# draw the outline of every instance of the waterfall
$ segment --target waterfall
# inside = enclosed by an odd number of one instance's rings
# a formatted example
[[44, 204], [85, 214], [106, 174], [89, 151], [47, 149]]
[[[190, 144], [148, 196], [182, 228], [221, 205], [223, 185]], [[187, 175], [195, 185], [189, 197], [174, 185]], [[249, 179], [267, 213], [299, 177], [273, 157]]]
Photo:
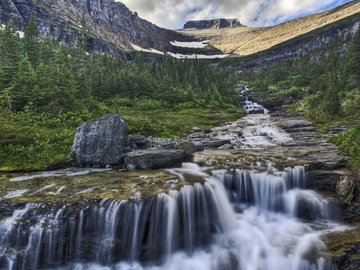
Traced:
[[[205, 176], [204, 182], [184, 186], [180, 189], [148, 199], [135, 199], [124, 201], [104, 200], [57, 207], [50, 205], [27, 204], [24, 209], [14, 211], [12, 216], [0, 222], [0, 269], [16, 270], [51, 269], [149, 269], [238, 270], [326, 270], [332, 267], [322, 256], [325, 248], [320, 238], [322, 231], [334, 229], [337, 225], [328, 221], [330, 215], [326, 200], [316, 193], [306, 189], [307, 174], [305, 167], [297, 167], [280, 171], [273, 169], [266, 172], [243, 170], [216, 172], [211, 176], [195, 164], [187, 164], [182, 168], [172, 170], [174, 174], [180, 174], [184, 178], [189, 174]], [[319, 222], [316, 228], [309, 223], [302, 220], [306, 218]]]
[[253, 205], [263, 210], [286, 213], [292, 216], [311, 219], [317, 219], [321, 218], [325, 219], [331, 217], [331, 212], [327, 201], [314, 191], [309, 190], [305, 190], [306, 186], [307, 174], [304, 166], [300, 166], [293, 168], [288, 168], [282, 172], [277, 171], [273, 169], [271, 172], [260, 172], [245, 170], [238, 170], [228, 173], [221, 173], [215, 176], [221, 181], [228, 193], [229, 198], [233, 203], [242, 204]]

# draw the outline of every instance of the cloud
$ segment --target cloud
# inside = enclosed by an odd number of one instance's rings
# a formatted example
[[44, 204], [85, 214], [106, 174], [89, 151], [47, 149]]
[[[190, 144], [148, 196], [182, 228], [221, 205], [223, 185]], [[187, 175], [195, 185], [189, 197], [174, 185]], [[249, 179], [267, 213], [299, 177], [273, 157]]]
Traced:
[[160, 26], [170, 28], [181, 28], [184, 22], [195, 19], [207, 19], [223, 17], [228, 18], [239, 18], [242, 23], [251, 26], [265, 26], [277, 24], [300, 16], [317, 12], [349, 2], [349, 0], [322, 0], [318, 1], [310, 0], [120, 0], [132, 10], [138, 12], [140, 16]]

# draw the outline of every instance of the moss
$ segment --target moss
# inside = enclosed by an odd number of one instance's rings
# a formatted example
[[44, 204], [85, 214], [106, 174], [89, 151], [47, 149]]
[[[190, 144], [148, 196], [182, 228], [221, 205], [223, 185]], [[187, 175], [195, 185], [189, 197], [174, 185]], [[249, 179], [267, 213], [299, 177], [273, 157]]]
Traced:
[[[118, 200], [126, 200], [131, 198], [140, 194], [142, 198], [148, 198], [170, 190], [178, 190], [185, 185], [193, 184], [195, 182], [203, 182], [202, 178], [193, 178], [189, 177], [186, 181], [173, 185], [168, 184], [168, 180], [177, 180], [176, 176], [162, 170], [156, 170], [129, 172], [113, 171], [109, 171], [79, 176], [72, 176], [37, 178], [31, 180], [18, 182], [11, 182], [10, 179], [16, 177], [25, 175], [15, 174], [0, 174], [0, 196], [3, 196], [10, 192], [18, 190], [28, 190], [23, 196], [6, 200], [15, 203], [25, 203], [29, 202], [40, 203], [73, 203], [85, 200], [98, 200], [106, 198]], [[58, 194], [55, 193], [64, 186], [63, 191]], [[46, 190], [40, 191], [43, 187], [48, 187]]]
[[338, 257], [347, 255], [347, 254], [355, 245], [359, 245], [360, 243], [360, 226], [358, 223], [354, 228], [348, 231], [338, 232], [327, 235], [324, 238], [325, 243], [330, 253], [330, 256], [334, 256]]

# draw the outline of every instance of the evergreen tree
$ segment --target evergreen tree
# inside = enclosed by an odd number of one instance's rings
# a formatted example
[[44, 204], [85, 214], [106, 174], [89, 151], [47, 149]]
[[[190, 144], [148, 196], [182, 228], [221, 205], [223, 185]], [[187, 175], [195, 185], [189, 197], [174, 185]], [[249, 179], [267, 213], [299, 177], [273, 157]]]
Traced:
[[1, 36], [0, 45], [0, 91], [3, 91], [4, 89], [9, 87], [12, 81], [14, 74], [16, 74], [18, 69], [21, 56], [22, 52], [20, 44], [20, 40], [16, 33], [14, 23], [10, 18]]
[[348, 72], [356, 78], [358, 82], [358, 85], [360, 85], [360, 29], [355, 35], [351, 43], [348, 56]]
[[32, 99], [32, 91], [35, 86], [36, 82], [36, 74], [29, 61], [26, 57], [22, 57], [19, 68], [13, 79], [11, 87], [9, 88], [14, 110], [18, 111], [23, 109]]
[[40, 59], [39, 48], [39, 42], [40, 34], [35, 21], [34, 17], [31, 17], [29, 22], [25, 28], [24, 47], [25, 52], [32, 66], [35, 67], [37, 66]]

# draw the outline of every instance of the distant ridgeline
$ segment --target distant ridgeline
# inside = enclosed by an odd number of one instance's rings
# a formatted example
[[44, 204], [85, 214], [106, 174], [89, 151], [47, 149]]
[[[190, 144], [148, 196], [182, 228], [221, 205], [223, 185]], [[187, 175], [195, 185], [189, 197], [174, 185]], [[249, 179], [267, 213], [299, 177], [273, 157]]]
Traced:
[[326, 58], [329, 54], [332, 51], [340, 55], [345, 55], [348, 51], [351, 40], [360, 29], [360, 13], [359, 13], [331, 24], [284, 42], [264, 51], [241, 57], [234, 57], [221, 60], [222, 64], [237, 72], [241, 72], [261, 69], [269, 67], [291, 60], [300, 59], [304, 57], [311, 57], [313, 62], [317, 62], [321, 59]]
[[229, 19], [219, 18], [221, 19], [205, 20], [200, 20], [190, 21], [186, 22], [183, 28], [186, 29], [207, 29], [212, 28], [216, 29], [229, 28], [239, 27], [243, 26], [238, 19]]

